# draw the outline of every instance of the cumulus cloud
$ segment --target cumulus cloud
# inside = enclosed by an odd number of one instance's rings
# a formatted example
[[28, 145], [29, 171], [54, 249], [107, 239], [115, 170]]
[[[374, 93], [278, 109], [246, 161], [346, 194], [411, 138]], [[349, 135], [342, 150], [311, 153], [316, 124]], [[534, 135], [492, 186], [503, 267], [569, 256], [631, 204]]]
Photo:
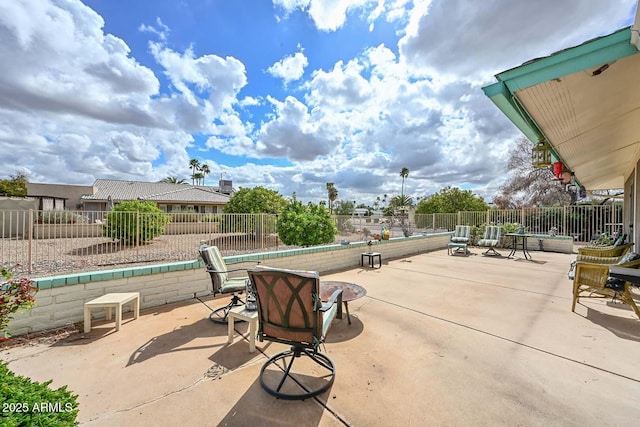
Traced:
[[369, 16], [373, 20], [379, 16], [384, 8], [384, 1], [378, 0], [272, 0], [273, 4], [281, 8], [284, 12], [285, 18], [292, 13], [297, 10], [305, 12], [309, 15], [318, 29], [322, 31], [332, 32], [337, 30], [345, 24], [349, 13], [359, 9], [374, 9]]
[[[470, 2], [463, 0], [435, 0], [431, 1], [416, 1], [405, 36], [398, 42], [403, 60], [414, 73], [449, 75], [459, 78], [474, 79], [482, 78], [516, 66], [535, 57], [545, 56], [554, 52], [583, 42], [593, 36], [593, 23], [602, 28], [619, 28], [633, 6], [635, 0], [613, 0], [609, 2], [594, 0], [544, 0], [533, 2], [515, 2], [508, 0], [492, 0], [488, 2]], [[533, 24], [523, 25], [523, 21]]]
[[[190, 33], [170, 29], [160, 18], [132, 29], [136, 35], [153, 38], [136, 43], [105, 32], [103, 18], [78, 0], [0, 1], [0, 147], [0, 168], [10, 174], [18, 164], [33, 182], [90, 184], [96, 177], [155, 181], [170, 175], [188, 179], [187, 163], [194, 155], [211, 166], [213, 176], [225, 172], [236, 187], [266, 185], [284, 194], [315, 201], [326, 198], [325, 182], [335, 182], [341, 199], [372, 203], [377, 195], [400, 193], [400, 168], [410, 168], [405, 191], [413, 196], [432, 194], [448, 184], [474, 188], [490, 198], [506, 173], [505, 155], [519, 133], [483, 94], [480, 87], [494, 79], [491, 74], [622, 27], [636, 0], [615, 0], [609, 3], [592, 0], [538, 3], [497, 0], [477, 4], [458, 0], [272, 0], [282, 20], [271, 33], [246, 33], [255, 37], [290, 37], [270, 52], [235, 52], [230, 41], [223, 54], [218, 45], [190, 41]], [[396, 33], [372, 45], [375, 34], [358, 39], [346, 24], [350, 19], [368, 22], [372, 31], [382, 18], [393, 25]], [[304, 25], [314, 25], [313, 43], [291, 38], [295, 14], [305, 14]], [[266, 87], [264, 70], [285, 83]], [[336, 40], [354, 45], [334, 55]], [[127, 43], [149, 49], [133, 53]], [[233, 163], [224, 164], [230, 156], [235, 156]]]
[[298, 80], [303, 76], [305, 68], [308, 66], [308, 60], [301, 50], [293, 55], [287, 56], [275, 63], [267, 69], [267, 73], [268, 73], [275, 77], [283, 79], [285, 85], [288, 85], [290, 82]]

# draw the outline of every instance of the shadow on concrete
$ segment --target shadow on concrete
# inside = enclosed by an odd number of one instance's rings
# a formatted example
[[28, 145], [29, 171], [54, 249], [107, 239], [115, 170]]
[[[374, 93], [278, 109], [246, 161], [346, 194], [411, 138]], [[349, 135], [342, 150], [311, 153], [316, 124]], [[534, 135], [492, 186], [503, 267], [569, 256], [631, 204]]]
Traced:
[[285, 425], [298, 426], [315, 426], [319, 425], [323, 414], [326, 409], [327, 400], [331, 395], [331, 389], [319, 396], [302, 401], [290, 401], [278, 399], [268, 394], [261, 386], [259, 378], [256, 379], [243, 395], [227, 413], [226, 416], [216, 425], [223, 426], [281, 426]]
[[208, 318], [203, 318], [189, 325], [178, 327], [170, 332], [152, 338], [135, 350], [129, 359], [127, 366], [143, 362], [161, 354], [176, 352], [191, 351], [206, 348], [213, 348], [220, 347], [221, 344], [211, 344], [196, 346], [185, 346], [190, 342], [198, 338], [210, 338], [217, 335], [226, 335], [226, 325], [214, 325]]
[[[592, 322], [610, 331], [617, 336], [623, 339], [640, 342], [640, 328], [638, 328], [638, 318], [634, 319], [612, 315], [588, 307], [579, 302], [577, 303], [587, 308], [587, 314], [585, 317]], [[607, 306], [624, 310], [628, 310], [632, 312], [631, 307], [622, 303], [607, 303]]]

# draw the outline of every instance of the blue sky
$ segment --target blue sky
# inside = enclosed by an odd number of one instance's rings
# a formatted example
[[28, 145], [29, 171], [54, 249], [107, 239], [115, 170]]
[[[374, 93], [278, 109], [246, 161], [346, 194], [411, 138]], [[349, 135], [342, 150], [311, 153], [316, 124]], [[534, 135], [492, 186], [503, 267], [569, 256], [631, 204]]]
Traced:
[[469, 189], [490, 201], [508, 174], [506, 156], [520, 134], [482, 93], [481, 86], [494, 82], [494, 75], [530, 59], [543, 56], [632, 24], [635, 13], [636, 0], [542, 0], [538, 1], [496, 0], [473, 2], [462, 0], [207, 0], [0, 0], [0, 154], [0, 177], [24, 171], [32, 182], [90, 185], [97, 178], [154, 181], [170, 176], [189, 179], [188, 161], [194, 157], [211, 168], [206, 184], [216, 185], [220, 176], [233, 181], [235, 187], [266, 186], [285, 195], [316, 202], [326, 198], [326, 182], [334, 182], [341, 199], [372, 204], [377, 196], [400, 194], [402, 167], [410, 168], [404, 191], [414, 197], [430, 195], [449, 185]]

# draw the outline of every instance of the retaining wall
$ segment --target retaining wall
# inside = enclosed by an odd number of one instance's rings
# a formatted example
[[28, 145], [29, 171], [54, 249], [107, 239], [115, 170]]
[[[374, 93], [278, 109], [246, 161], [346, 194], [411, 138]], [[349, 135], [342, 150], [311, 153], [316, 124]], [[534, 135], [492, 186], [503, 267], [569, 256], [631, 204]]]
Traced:
[[[18, 335], [67, 326], [83, 321], [84, 303], [106, 293], [115, 292], [140, 292], [140, 304], [142, 309], [209, 295], [211, 291], [211, 281], [200, 260], [100, 271], [34, 279], [39, 290], [36, 296], [36, 305], [27, 312], [17, 313], [8, 326], [12, 335]], [[363, 241], [346, 245], [332, 245], [225, 257], [227, 264], [234, 264], [234, 268], [255, 266], [258, 261], [271, 267], [311, 270], [326, 273], [359, 265], [360, 255], [369, 249]], [[383, 260], [445, 248], [450, 239], [451, 232], [391, 239], [375, 245], [370, 250], [381, 253]], [[95, 310], [91, 312], [94, 318], [104, 318], [103, 310]]]

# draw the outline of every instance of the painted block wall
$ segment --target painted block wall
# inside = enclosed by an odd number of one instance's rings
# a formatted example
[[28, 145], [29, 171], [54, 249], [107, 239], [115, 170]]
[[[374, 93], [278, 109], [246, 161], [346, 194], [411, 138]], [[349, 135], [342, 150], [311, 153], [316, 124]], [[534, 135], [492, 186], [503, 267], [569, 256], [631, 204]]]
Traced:
[[[46, 330], [70, 326], [83, 321], [84, 303], [110, 292], [140, 292], [140, 304], [143, 309], [210, 295], [212, 288], [210, 277], [205, 271], [202, 261], [195, 260], [185, 262], [100, 271], [35, 279], [39, 290], [36, 296], [36, 305], [27, 312], [17, 313], [9, 325], [10, 333], [14, 336]], [[369, 250], [363, 241], [346, 245], [335, 245], [225, 257], [226, 262], [234, 268], [253, 267], [259, 261], [264, 265], [281, 268], [312, 270], [326, 273], [359, 265], [361, 254]], [[450, 239], [451, 233], [439, 233], [428, 235], [393, 239], [371, 246], [372, 251], [381, 253], [384, 260], [445, 248]], [[104, 310], [92, 310], [92, 319], [104, 318]], [[124, 312], [130, 311], [130, 305], [126, 305]], [[229, 298], [227, 294], [220, 298]]]

